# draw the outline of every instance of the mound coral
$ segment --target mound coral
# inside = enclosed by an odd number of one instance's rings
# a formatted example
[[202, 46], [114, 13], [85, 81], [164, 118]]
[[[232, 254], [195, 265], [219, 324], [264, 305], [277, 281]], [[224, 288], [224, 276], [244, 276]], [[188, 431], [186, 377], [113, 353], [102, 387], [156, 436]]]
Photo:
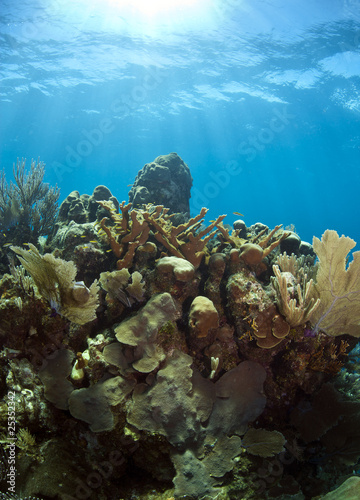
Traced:
[[206, 297], [202, 296], [197, 296], [193, 301], [191, 305], [189, 316], [189, 325], [193, 333], [199, 338], [206, 337], [211, 329], [217, 328], [219, 323], [219, 316], [217, 311], [212, 301]]

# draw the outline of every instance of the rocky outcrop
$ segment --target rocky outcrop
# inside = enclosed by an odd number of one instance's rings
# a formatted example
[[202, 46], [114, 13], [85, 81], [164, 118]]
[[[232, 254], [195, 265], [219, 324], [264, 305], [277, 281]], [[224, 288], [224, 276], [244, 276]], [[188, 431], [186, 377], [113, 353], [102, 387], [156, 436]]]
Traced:
[[192, 184], [192, 179], [189, 168], [179, 156], [175, 153], [169, 153], [171, 154], [158, 156], [154, 161], [146, 164], [138, 173], [134, 183], [129, 193], [129, 200], [135, 208], [140, 208], [147, 204], [163, 205], [166, 208], [170, 208], [169, 213], [185, 213], [188, 217], [190, 211], [189, 207], [190, 191]]

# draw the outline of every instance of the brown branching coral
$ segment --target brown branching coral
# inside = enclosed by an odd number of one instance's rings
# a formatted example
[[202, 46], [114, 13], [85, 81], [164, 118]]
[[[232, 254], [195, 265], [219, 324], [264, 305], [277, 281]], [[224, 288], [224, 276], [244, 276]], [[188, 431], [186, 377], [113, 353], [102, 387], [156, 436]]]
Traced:
[[237, 249], [240, 258], [248, 265], [254, 265], [258, 264], [274, 250], [290, 233], [286, 231], [278, 232], [281, 229], [282, 225], [278, 225], [267, 234], [267, 228], [264, 229], [251, 239], [251, 241], [248, 241], [239, 237], [239, 230], [233, 230], [231, 233], [222, 223], [218, 223], [217, 227], [221, 234], [224, 241], [232, 246], [234, 250]]
[[184, 258], [193, 264], [195, 268], [199, 266], [205, 253], [204, 249], [209, 240], [213, 237], [221, 222], [225, 218], [225, 214], [220, 216], [208, 226], [202, 229], [197, 232], [203, 221], [208, 209], [202, 208], [199, 214], [191, 219], [187, 222], [178, 226], [173, 226], [171, 222], [171, 215], [167, 215], [168, 210], [161, 206], [157, 206], [153, 212], [145, 212], [144, 217], [148, 222], [154, 233], [155, 238], [173, 255], [177, 257]]
[[[260, 246], [263, 250], [263, 257], [265, 257], [275, 248], [279, 245], [282, 240], [289, 236], [289, 232], [285, 231], [275, 236], [276, 233], [281, 229], [282, 225], [278, 225], [273, 229], [268, 234], [266, 233], [267, 229], [262, 230], [259, 234], [254, 237], [252, 243]], [[273, 239], [274, 236], [276, 237]]]
[[147, 242], [150, 231], [152, 231], [155, 239], [173, 256], [188, 260], [194, 267], [198, 267], [205, 253], [205, 246], [214, 235], [225, 215], [221, 215], [209, 225], [202, 229], [200, 227], [208, 210], [203, 207], [199, 214], [183, 224], [176, 226], [172, 225], [172, 215], [168, 214], [169, 210], [163, 206], [148, 206], [146, 210], [131, 210], [131, 205], [124, 202], [120, 205], [121, 214], [116, 212], [115, 207], [109, 202], [102, 201], [98, 203], [109, 212], [114, 225], [106, 226], [107, 218], [102, 219], [100, 225], [105, 234], [114, 253], [119, 259], [117, 263], [118, 270], [132, 265], [136, 249]]
[[118, 269], [127, 268], [131, 266], [135, 253], [136, 248], [146, 243], [150, 230], [149, 226], [144, 220], [141, 211], [133, 210], [129, 216], [129, 211], [131, 207], [130, 203], [126, 205], [123, 201], [120, 206], [121, 214], [117, 212], [113, 203], [108, 201], [99, 201], [98, 203], [109, 212], [114, 225], [110, 227], [106, 225], [108, 218], [103, 218], [100, 223], [100, 227], [106, 235], [112, 250], [118, 259], [117, 264]]

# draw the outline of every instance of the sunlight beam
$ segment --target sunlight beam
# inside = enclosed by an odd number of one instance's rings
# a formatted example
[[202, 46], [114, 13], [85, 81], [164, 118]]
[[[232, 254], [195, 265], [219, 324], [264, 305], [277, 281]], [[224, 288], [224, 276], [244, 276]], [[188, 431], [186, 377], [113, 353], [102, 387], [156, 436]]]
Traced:
[[196, 9], [202, 3], [202, 0], [150, 0], [107, 0], [110, 6], [116, 9], [125, 9], [135, 14], [136, 13], [142, 17], [153, 18], [156, 16], [163, 16], [180, 12], [184, 14], [187, 11]]

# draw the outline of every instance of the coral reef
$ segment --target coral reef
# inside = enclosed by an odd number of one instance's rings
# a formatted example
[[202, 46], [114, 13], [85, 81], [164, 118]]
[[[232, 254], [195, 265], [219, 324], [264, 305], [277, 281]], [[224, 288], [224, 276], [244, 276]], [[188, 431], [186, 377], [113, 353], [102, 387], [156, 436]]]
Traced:
[[[262, 411], [266, 400], [261, 393], [265, 372], [261, 366], [251, 362], [244, 362], [222, 376], [215, 385], [200, 376], [198, 372], [191, 368], [192, 357], [175, 350], [174, 355], [168, 359], [164, 367], [158, 372], [155, 383], [146, 391], [135, 391], [131, 408], [128, 418], [129, 423], [141, 430], [159, 433], [165, 436], [173, 448], [171, 455], [177, 474], [174, 479], [176, 496], [190, 495], [199, 498], [205, 495], [215, 495], [219, 492], [215, 485], [221, 482], [220, 478], [233, 469], [235, 464], [233, 460], [240, 452], [241, 439], [237, 436], [244, 434], [249, 421], [254, 420]], [[206, 428], [201, 424], [208, 420]]]
[[56, 256], [75, 262], [81, 280], [89, 284], [102, 273], [112, 268], [114, 259], [111, 253], [106, 252], [107, 245], [98, 237], [97, 224], [108, 212], [99, 205], [98, 200], [108, 201], [113, 206], [118, 209], [120, 204], [107, 187], [100, 185], [95, 188], [92, 195], [84, 194], [74, 191], [67, 196], [60, 206], [59, 215], [45, 244], [45, 252], [56, 252]]
[[[328, 230], [311, 248], [294, 232], [257, 223], [249, 227], [237, 220], [232, 231], [223, 222], [224, 214], [205, 225], [206, 207], [193, 217], [187, 216], [191, 177], [187, 167], [175, 153], [148, 164], [139, 175], [131, 191], [131, 202], [119, 204], [108, 188], [99, 185], [90, 196], [73, 191], [63, 202], [53, 231], [42, 248], [29, 241], [26, 249], [12, 240], [10, 272], [0, 277], [0, 439], [5, 454], [0, 463], [6, 465], [6, 453], [10, 448], [8, 411], [15, 400], [16, 467], [16, 494], [54, 500], [67, 500], [76, 498], [160, 500], [179, 499], [310, 499], [357, 491], [358, 485], [348, 480], [357, 470], [360, 457], [359, 356], [359, 252], [348, 266], [345, 258], [355, 242]], [[170, 206], [169, 197], [174, 191], [184, 199]], [[7, 491], [6, 476], [0, 473], [0, 490]], [[8, 217], [11, 206], [1, 213]], [[15, 255], [22, 265], [15, 266]]]

